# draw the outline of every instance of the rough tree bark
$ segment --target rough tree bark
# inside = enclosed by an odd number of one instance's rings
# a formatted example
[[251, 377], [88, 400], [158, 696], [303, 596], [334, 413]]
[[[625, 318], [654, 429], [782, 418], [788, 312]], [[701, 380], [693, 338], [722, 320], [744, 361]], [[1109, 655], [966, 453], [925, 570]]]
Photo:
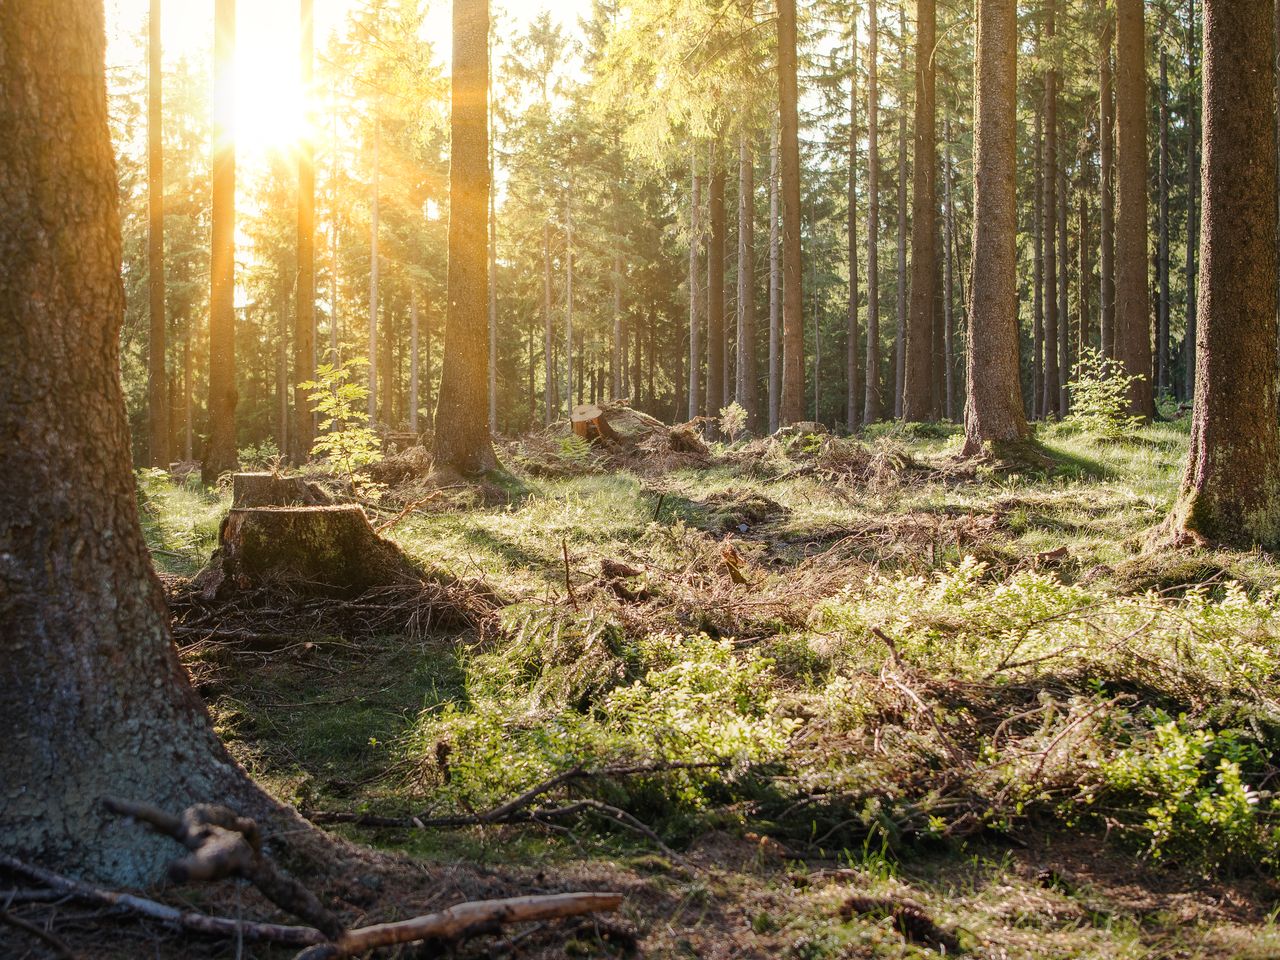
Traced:
[[725, 391], [724, 373], [725, 347], [724, 313], [725, 307], [724, 271], [726, 240], [726, 220], [725, 199], [726, 177], [719, 139], [712, 143], [709, 152], [710, 162], [709, 193], [708, 197], [710, 230], [707, 264], [707, 370], [704, 415], [718, 418]]
[[1058, 125], [1057, 112], [1056, 1], [1048, 0], [1043, 6], [1045, 17], [1045, 31], [1050, 67], [1045, 76], [1044, 99], [1044, 124], [1045, 140], [1042, 185], [1044, 193], [1042, 212], [1042, 228], [1044, 239], [1044, 275], [1045, 293], [1043, 393], [1041, 409], [1044, 418], [1055, 417], [1062, 414], [1058, 346], [1058, 262], [1056, 238], [1057, 210]]
[[1070, 348], [1069, 271], [1068, 234], [1067, 230], [1068, 212], [1067, 182], [1064, 162], [1059, 164], [1057, 198], [1057, 242], [1058, 246], [1057, 261], [1059, 266], [1058, 287], [1058, 373], [1059, 393], [1058, 408], [1060, 416], [1065, 417], [1069, 412]]
[[211, 289], [209, 331], [208, 434], [202, 465], [202, 479], [207, 486], [215, 483], [220, 475], [237, 466], [236, 422], [237, 393], [235, 379], [235, 193], [234, 92], [235, 0], [215, 0], [214, 115], [211, 228]]
[[166, 369], [166, 332], [164, 234], [164, 174], [161, 15], [161, 0], [150, 0], [148, 36], [148, 278], [150, 332], [148, 346], [148, 411], [149, 461], [152, 466], [168, 468], [170, 457], [170, 407]]
[[782, 295], [780, 246], [780, 171], [779, 136], [776, 125], [771, 135], [769, 198], [770, 223], [769, 236], [769, 324], [768, 387], [768, 427], [771, 434], [779, 428], [781, 388], [781, 329]]
[[948, 111], [944, 116], [944, 141], [945, 145], [943, 171], [944, 198], [943, 209], [943, 245], [944, 255], [943, 278], [943, 334], [942, 371], [944, 396], [942, 413], [947, 421], [954, 421], [954, 310], [953, 306], [954, 274], [953, 250], [954, 238], [954, 208], [952, 190], [952, 153], [950, 115]]
[[1105, 0], [1099, 0], [1102, 10], [1103, 26], [1100, 43], [1100, 91], [1099, 95], [1100, 145], [1099, 193], [1100, 199], [1100, 349], [1103, 356], [1109, 358], [1115, 356], [1115, 276], [1114, 267], [1115, 245], [1114, 204], [1114, 135], [1115, 119], [1112, 74], [1112, 55], [1114, 23]]
[[[1038, 419], [1044, 416], [1043, 393], [1044, 367], [1044, 256], [1043, 125], [1042, 104], [1038, 104], [1035, 109], [1034, 130], [1034, 168], [1032, 176], [1033, 250], [1033, 275], [1032, 388], [1030, 408], [1032, 417]], [[1037, 51], [1039, 48], [1039, 37], [1037, 36]]]
[[747, 429], [753, 433], [759, 433], [760, 421], [756, 348], [755, 276], [755, 234], [754, 230], [755, 200], [754, 165], [750, 140], [744, 133], [740, 139], [739, 162], [738, 246], [736, 360], [736, 400], [747, 413]]
[[1148, 419], [1154, 416], [1151, 331], [1148, 277], [1147, 121], [1144, 10], [1143, 0], [1117, 0], [1117, 143], [1116, 176], [1117, 183], [1115, 340], [1117, 357], [1127, 374], [1137, 377], [1130, 391], [1130, 414]]
[[878, 13], [876, 0], [868, 0], [868, 74], [868, 202], [867, 245], [868, 262], [867, 279], [868, 294], [867, 335], [863, 423], [870, 424], [881, 419], [880, 344], [879, 311], [879, 273], [878, 240], [880, 223], [879, 212], [879, 170], [880, 162], [878, 128], [879, 103], [878, 52]]
[[698, 173], [697, 150], [696, 145], [691, 153], [690, 238], [689, 261], [689, 320], [688, 417], [691, 421], [701, 413], [701, 336], [703, 324], [702, 310], [700, 245], [701, 241], [701, 178]]
[[1198, 191], [1200, 183], [1199, 126], [1196, 108], [1198, 87], [1197, 83], [1198, 51], [1195, 34], [1196, 10], [1195, 0], [1187, 0], [1188, 23], [1186, 42], [1188, 57], [1188, 85], [1186, 114], [1185, 118], [1187, 170], [1186, 191], [1188, 208], [1185, 256], [1186, 317], [1183, 349], [1184, 369], [1184, 397], [1190, 398], [1194, 395], [1195, 377], [1195, 350], [1197, 319], [1197, 270], [1196, 253], [1199, 237], [1199, 218]]
[[[898, 109], [897, 215], [896, 257], [897, 286], [894, 374], [894, 418], [902, 418], [906, 354], [907, 298], [907, 265], [906, 246], [907, 224], [907, 144], [906, 93], [900, 81]], [[900, 8], [900, 31], [899, 35], [901, 76], [907, 75], [907, 55], [905, 3]]]
[[443, 360], [433, 445], [434, 471], [440, 480], [453, 473], [472, 477], [497, 466], [488, 428], [486, 404], [487, 336], [486, 295], [488, 265], [486, 227], [487, 201], [490, 188], [488, 161], [488, 51], [489, 13], [488, 0], [455, 0], [453, 7], [453, 69], [451, 99], [450, 212], [448, 235], [447, 309]]
[[804, 372], [803, 355], [804, 335], [803, 292], [801, 248], [801, 204], [798, 120], [796, 0], [778, 0], [779, 90], [783, 266], [782, 377], [779, 417], [782, 426], [803, 420]]
[[1158, 199], [1158, 238], [1157, 271], [1158, 292], [1156, 350], [1156, 388], [1159, 395], [1166, 395], [1170, 388], [1169, 350], [1170, 332], [1169, 179], [1169, 131], [1168, 64], [1167, 52], [1163, 47], [1163, 27], [1161, 31], [1159, 62], [1159, 149], [1157, 195]]
[[858, 275], [857, 184], [857, 137], [858, 131], [857, 108], [858, 85], [857, 80], [857, 4], [852, 11], [849, 118], [847, 203], [847, 244], [850, 286], [846, 340], [847, 357], [846, 370], [846, 426], [849, 431], [854, 430], [859, 422], [859, 404], [862, 399], [859, 379], [861, 358]]
[[307, 124], [298, 145], [297, 246], [297, 304], [293, 342], [293, 391], [292, 458], [295, 463], [302, 463], [309, 459], [313, 440], [313, 417], [307, 391], [298, 385], [315, 379], [316, 285], [315, 240], [315, 169], [312, 115], [313, 87], [314, 35], [313, 0], [300, 0], [300, 59], [301, 87]]
[[974, 161], [975, 165], [973, 246], [971, 275], [982, 280], [971, 284], [967, 338], [967, 378], [964, 456], [975, 456], [1003, 446], [1026, 442], [1029, 432], [1021, 397], [1017, 300], [1016, 94], [1017, 88], [1017, 29], [1016, 0], [980, 0], [978, 5]]
[[1277, 362], [1276, 186], [1276, 145], [1272, 126], [1275, 103], [1273, 76], [1275, 47], [1272, 0], [1205, 0], [1203, 36], [1203, 219], [1196, 387], [1190, 455], [1181, 495], [1169, 521], [1174, 533], [1235, 545], [1280, 546], [1280, 424], [1276, 416], [1280, 378]]
[[934, 0], [918, 0], [915, 72], [916, 97], [913, 148], [913, 175], [910, 309], [906, 330], [902, 419], [910, 422], [936, 419], [931, 395], [933, 378], [933, 344], [937, 295], [936, 100], [935, 42], [936, 38], [936, 5]]
[[53, 869], [113, 885], [144, 885], [159, 879], [173, 856], [172, 840], [144, 833], [102, 809], [101, 797], [126, 789], [132, 799], [177, 809], [214, 798], [278, 826], [287, 815], [255, 787], [222, 749], [169, 639], [167, 609], [138, 524], [126, 415], [119, 377], [119, 334], [124, 311], [116, 173], [107, 119], [102, 5], [92, 0], [11, 0], [0, 7], [0, 191], [0, 439], [7, 479], [0, 492], [0, 652], [0, 762], [6, 790], [0, 808], [0, 850]]

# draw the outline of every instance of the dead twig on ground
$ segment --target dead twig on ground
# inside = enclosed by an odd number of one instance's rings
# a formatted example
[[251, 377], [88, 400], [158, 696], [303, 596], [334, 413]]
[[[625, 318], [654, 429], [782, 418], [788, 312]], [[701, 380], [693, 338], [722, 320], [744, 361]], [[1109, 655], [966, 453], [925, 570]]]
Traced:
[[43, 942], [59, 955], [67, 960], [76, 960], [77, 956], [66, 943], [52, 933], [5, 910], [0, 910], [0, 924], [4, 924], [22, 931]]

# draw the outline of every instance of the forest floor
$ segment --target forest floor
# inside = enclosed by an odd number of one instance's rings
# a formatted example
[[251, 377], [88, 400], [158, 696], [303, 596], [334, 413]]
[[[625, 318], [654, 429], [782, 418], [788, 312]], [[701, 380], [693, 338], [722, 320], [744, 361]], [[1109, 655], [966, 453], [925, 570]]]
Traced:
[[[1271, 795], [1280, 761], [1280, 565], [1262, 553], [1144, 550], [1175, 496], [1187, 439], [1180, 424], [1159, 424], [1108, 444], [1057, 426], [1040, 433], [1050, 464], [1043, 473], [1008, 474], [956, 464], [957, 436], [938, 428], [850, 441], [810, 438], [716, 447], [710, 465], [644, 463], [624, 471], [572, 445], [509, 444], [503, 455], [518, 473], [479, 502], [444, 497], [411, 514], [389, 534], [435, 578], [470, 584], [492, 610], [468, 629], [318, 632], [266, 650], [210, 635], [183, 638], [183, 655], [231, 751], [261, 783], [308, 815], [383, 815], [403, 826], [333, 825], [346, 838], [416, 859], [438, 883], [433, 897], [445, 901], [487, 890], [621, 889], [624, 909], [608, 922], [542, 926], [468, 944], [459, 956], [620, 956], [630, 943], [646, 958], [937, 956], [933, 935], [984, 958], [1280, 958], [1279, 804]], [[227, 500], [144, 474], [139, 498], [158, 567], [173, 579], [191, 575], [208, 557]], [[474, 818], [564, 771], [575, 771], [498, 824], [433, 827], [431, 818]], [[233, 945], [190, 942], [184, 956], [235, 956]], [[930, 924], [894, 921], [912, 903]], [[246, 945], [244, 956], [283, 956]]]

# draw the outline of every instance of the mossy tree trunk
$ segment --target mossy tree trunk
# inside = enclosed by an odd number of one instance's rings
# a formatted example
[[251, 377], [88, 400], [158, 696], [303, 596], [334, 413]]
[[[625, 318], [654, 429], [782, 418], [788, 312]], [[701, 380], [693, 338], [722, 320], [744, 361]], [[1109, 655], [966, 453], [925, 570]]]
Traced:
[[152, 569], [138, 521], [125, 408], [119, 376], [119, 335], [124, 312], [116, 172], [107, 119], [103, 6], [94, 0], [9, 0], [0, 6], [0, 184], [5, 201], [0, 207], [0, 447], [7, 480], [0, 490], [0, 692], [0, 771], [0, 851], [112, 885], [142, 885], [158, 880], [174, 853], [173, 843], [106, 814], [100, 799], [117, 794], [172, 810], [209, 800], [230, 804], [251, 817], [288, 817], [255, 787], [223, 750], [171, 644], [164, 595]]
[[1194, 411], [1190, 454], [1181, 496], [1171, 519], [1176, 531], [1209, 541], [1280, 548], [1280, 429], [1276, 413], [1278, 407], [1276, 229], [1276, 148], [1272, 125], [1275, 102], [1272, 77], [1274, 50], [1271, 0], [1206, 0], [1204, 7], [1203, 70], [1203, 200]]

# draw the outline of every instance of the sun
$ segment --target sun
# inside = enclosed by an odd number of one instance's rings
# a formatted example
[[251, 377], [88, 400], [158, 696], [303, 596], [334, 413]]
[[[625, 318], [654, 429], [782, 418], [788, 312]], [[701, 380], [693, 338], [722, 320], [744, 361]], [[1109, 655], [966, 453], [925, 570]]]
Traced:
[[243, 5], [238, 24], [235, 63], [235, 135], [237, 150], [249, 154], [261, 154], [289, 149], [307, 135], [307, 105], [300, 78], [297, 13], [296, 5], [265, 4]]

